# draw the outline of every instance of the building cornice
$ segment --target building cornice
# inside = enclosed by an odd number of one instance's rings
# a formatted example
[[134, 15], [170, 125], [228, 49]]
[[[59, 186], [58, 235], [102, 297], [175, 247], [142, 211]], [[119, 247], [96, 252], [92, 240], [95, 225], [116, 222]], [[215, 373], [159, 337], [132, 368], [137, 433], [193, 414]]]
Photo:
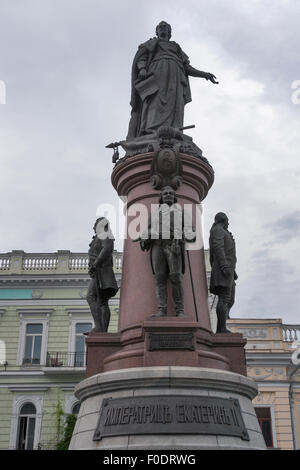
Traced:
[[291, 356], [292, 358], [292, 352], [286, 351], [288, 352], [282, 352], [278, 353], [274, 352], [267, 352], [263, 353], [263, 352], [256, 353], [246, 351], [246, 360], [247, 366], [251, 367], [257, 365], [271, 365], [273, 366], [278, 365], [285, 366], [292, 365]]
[[[81, 287], [87, 287], [90, 281], [90, 277], [86, 274], [70, 274], [60, 275], [56, 274], [40, 275], [29, 275], [23, 274], [21, 275], [6, 275], [0, 276], [0, 288], [26, 288], [47, 287], [51, 288], [55, 287], [58, 288]], [[119, 285], [121, 281], [121, 273], [115, 273], [116, 279]]]
[[40, 371], [28, 371], [22, 370], [24, 371], [6, 371], [0, 372], [0, 380], [2, 376], [3, 377], [30, 377], [41, 376], [45, 375], [43, 371], [39, 370]]
[[10, 386], [7, 386], [7, 387], [10, 392], [44, 392], [49, 390], [49, 386], [33, 385], [24, 386], [24, 384], [20, 385]]
[[[27, 299], [19, 299], [17, 300], [0, 300], [0, 309], [2, 305], [3, 306], [20, 306], [25, 310], [26, 308], [36, 306], [36, 307], [45, 306], [51, 307], [62, 306], [86, 306], [87, 304], [86, 299]], [[111, 306], [119, 305], [119, 298], [117, 299], [111, 299], [108, 304]]]
[[33, 309], [27, 308], [21, 307], [23, 308], [18, 308], [16, 309], [21, 319], [24, 316], [29, 315], [27, 316], [37, 315], [40, 317], [42, 316], [49, 317], [53, 311], [55, 309], [51, 308], [44, 309], [38, 308], [40, 309]]

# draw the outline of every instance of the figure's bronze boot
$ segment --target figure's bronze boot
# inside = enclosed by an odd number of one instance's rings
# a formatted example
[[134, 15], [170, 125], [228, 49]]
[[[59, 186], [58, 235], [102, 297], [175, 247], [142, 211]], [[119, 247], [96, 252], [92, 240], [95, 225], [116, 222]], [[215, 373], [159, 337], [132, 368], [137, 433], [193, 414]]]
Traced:
[[156, 276], [156, 293], [158, 305], [158, 313], [152, 316], [155, 317], [162, 317], [166, 316], [167, 308], [167, 280], [165, 276], [161, 277]]
[[163, 317], [166, 316], [166, 310], [162, 309], [158, 309], [158, 313], [151, 316], [157, 318], [159, 317]]

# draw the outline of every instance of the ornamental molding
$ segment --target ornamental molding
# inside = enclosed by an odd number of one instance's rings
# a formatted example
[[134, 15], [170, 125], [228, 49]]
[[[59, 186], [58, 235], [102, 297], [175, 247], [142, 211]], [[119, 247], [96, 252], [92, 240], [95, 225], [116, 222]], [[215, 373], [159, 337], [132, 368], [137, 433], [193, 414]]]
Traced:
[[257, 380], [266, 380], [271, 377], [273, 378], [271, 379], [282, 380], [286, 380], [287, 378], [286, 369], [281, 367], [274, 367], [270, 368], [266, 367], [261, 368], [257, 367], [247, 367], [248, 374], [254, 379]]
[[32, 290], [32, 294], [31, 294], [33, 299], [38, 299], [42, 298], [44, 292], [42, 291], [44, 290], [34, 289]]
[[[34, 284], [38, 283], [43, 284], [48, 283], [52, 285], [54, 283], [60, 284], [65, 283], [68, 285], [73, 282], [76, 286], [79, 283], [89, 283], [91, 277], [87, 274], [64, 274], [32, 275], [25, 275], [6, 275], [0, 276], [0, 284], [25, 284], [28, 288], [28, 284]], [[122, 275], [123, 274], [115, 272], [116, 279], [121, 279]]]
[[36, 279], [29, 279], [27, 280], [23, 278], [17, 280], [15, 279], [4, 279], [0, 278], [0, 286], [4, 287], [25, 288], [31, 288], [42, 287], [44, 288], [49, 287], [53, 288], [54, 287], [60, 288], [73, 287], [83, 287], [87, 286], [89, 282], [89, 278], [83, 279], [40, 279], [42, 278]]
[[54, 310], [53, 308], [47, 309], [38, 309], [16, 308], [17, 312], [19, 315], [20, 319], [22, 319], [28, 317], [37, 316], [41, 318], [43, 317], [49, 318], [51, 314]]
[[[40, 299], [36, 300], [32, 299], [5, 300], [0, 300], [0, 308], [2, 305], [6, 307], [9, 306], [19, 306], [20, 308], [28, 306], [28, 308], [33, 307], [45, 306], [43, 307], [53, 306], [52, 310], [58, 306], [82, 306], [86, 305], [86, 299], [67, 299], [69, 298], [64, 299], [60, 298], [61, 299]], [[37, 312], [41, 309], [36, 309]]]
[[15, 386], [9, 386], [7, 387], [10, 392], [45, 392], [49, 390], [49, 387], [47, 386], [32, 385], [28, 386], [21, 385], [17, 385]]
[[86, 308], [67, 308], [65, 309], [68, 314], [69, 314], [69, 319], [71, 320], [74, 316], [77, 319], [78, 316], [84, 316], [85, 320], [87, 315], [91, 317], [92, 317], [89, 307], [88, 305]]

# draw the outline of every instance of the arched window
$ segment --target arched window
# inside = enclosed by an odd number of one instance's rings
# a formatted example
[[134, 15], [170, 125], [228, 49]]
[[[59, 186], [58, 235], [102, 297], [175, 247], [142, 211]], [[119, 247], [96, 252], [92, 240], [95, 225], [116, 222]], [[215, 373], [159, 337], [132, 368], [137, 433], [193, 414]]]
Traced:
[[34, 446], [34, 440], [36, 420], [36, 407], [32, 403], [26, 402], [21, 408], [19, 413], [18, 426], [17, 449], [20, 450], [32, 450]]
[[71, 413], [77, 416], [79, 412], [80, 406], [80, 402], [77, 402], [73, 405], [72, 410], [71, 412], [73, 412]]

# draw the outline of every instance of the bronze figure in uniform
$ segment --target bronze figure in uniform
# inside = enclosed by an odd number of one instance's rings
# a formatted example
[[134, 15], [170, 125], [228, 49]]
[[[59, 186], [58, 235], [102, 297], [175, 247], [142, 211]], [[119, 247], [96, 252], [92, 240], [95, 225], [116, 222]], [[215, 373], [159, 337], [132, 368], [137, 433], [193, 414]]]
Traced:
[[93, 228], [95, 233], [89, 247], [88, 255], [89, 259], [89, 274], [91, 278], [86, 298], [89, 305], [95, 323], [94, 332], [107, 332], [111, 315], [108, 303], [109, 299], [117, 294], [118, 287], [113, 270], [113, 261], [114, 239], [107, 218], [101, 217], [96, 220]]
[[229, 222], [226, 214], [221, 212], [215, 215], [215, 221], [211, 228], [209, 241], [210, 251], [211, 276], [210, 283], [210, 292], [218, 296], [218, 301], [216, 309], [217, 317], [217, 333], [227, 333], [231, 332], [226, 327], [226, 322], [229, 317], [230, 310], [234, 303], [235, 297], [235, 282], [238, 277], [235, 270], [237, 260], [235, 242], [233, 236], [228, 230]]
[[184, 316], [184, 295], [182, 283], [182, 277], [185, 271], [185, 241], [192, 242], [196, 241], [196, 236], [193, 230], [191, 221], [188, 216], [177, 202], [176, 194], [172, 187], [166, 186], [161, 190], [158, 210], [152, 211], [147, 230], [143, 233], [140, 239], [141, 250], [150, 250], [150, 255], [152, 270], [155, 277], [156, 293], [158, 304], [158, 312], [153, 316], [160, 317], [166, 316], [167, 308], [167, 280], [171, 280], [172, 290], [172, 294], [175, 305], [176, 316]]

